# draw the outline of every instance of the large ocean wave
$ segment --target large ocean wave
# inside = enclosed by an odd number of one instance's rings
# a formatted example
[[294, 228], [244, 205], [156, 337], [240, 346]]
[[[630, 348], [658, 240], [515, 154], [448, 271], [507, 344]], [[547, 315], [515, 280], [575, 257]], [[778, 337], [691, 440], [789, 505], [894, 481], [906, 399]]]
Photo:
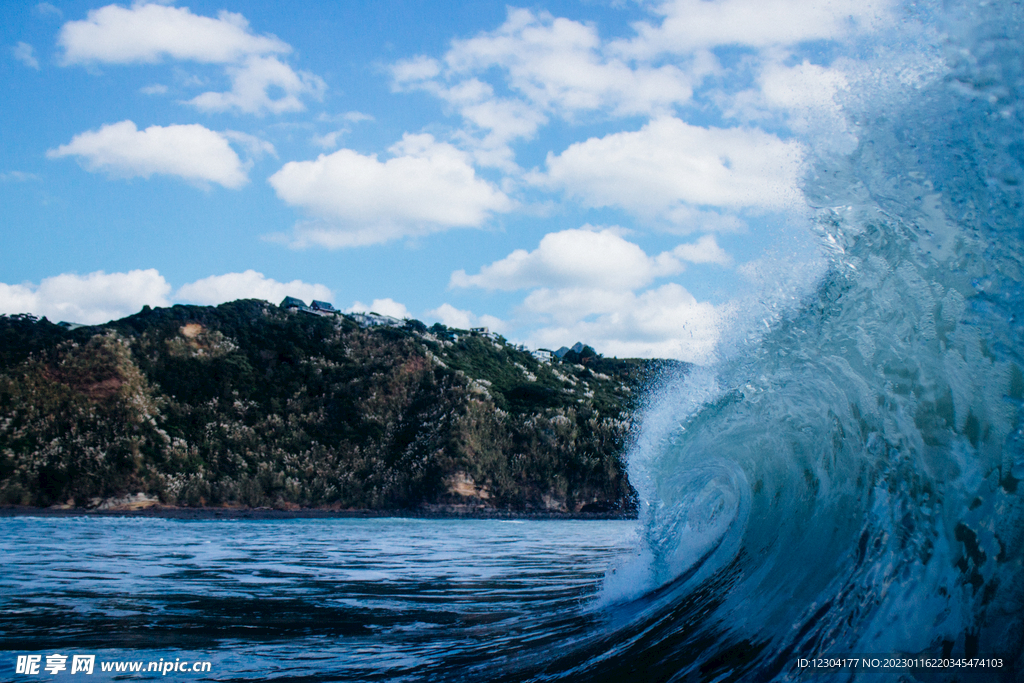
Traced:
[[[1022, 680], [1024, 636], [1024, 374], [1024, 36], [1019, 5], [979, 5], [967, 10], [939, 9], [907, 18], [919, 57], [891, 70], [878, 68], [853, 88], [846, 102], [857, 140], [853, 152], [820, 143], [804, 184], [825, 265], [798, 303], [784, 307], [768, 292], [741, 314], [719, 361], [667, 382], [653, 402], [630, 458], [630, 474], [643, 500], [638, 558], [617, 568], [606, 580], [607, 628], [562, 664], [546, 667], [552, 677], [622, 680], [635, 671], [648, 680], [796, 680], [808, 674], [797, 666], [799, 659], [860, 653], [958, 659], [1001, 657], [1003, 669], [929, 669], [877, 675], [872, 680]], [[849, 671], [817, 679], [850, 680]]]

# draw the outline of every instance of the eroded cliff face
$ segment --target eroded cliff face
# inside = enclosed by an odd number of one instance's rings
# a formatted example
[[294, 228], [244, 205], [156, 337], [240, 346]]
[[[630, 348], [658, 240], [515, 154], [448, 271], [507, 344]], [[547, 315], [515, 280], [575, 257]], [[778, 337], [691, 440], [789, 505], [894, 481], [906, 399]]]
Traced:
[[181, 306], [144, 312], [109, 325], [70, 331], [28, 318], [0, 318], [4, 350], [0, 358], [0, 503], [47, 506], [223, 505], [389, 509], [446, 506], [491, 509], [563, 511], [626, 511], [634, 499], [620, 459], [632, 429], [638, 385], [654, 370], [650, 362], [592, 359], [593, 365], [544, 364], [504, 343], [437, 326], [429, 330], [412, 320], [404, 329], [362, 329], [346, 317], [322, 318], [285, 312], [263, 301], [240, 301], [214, 308]]

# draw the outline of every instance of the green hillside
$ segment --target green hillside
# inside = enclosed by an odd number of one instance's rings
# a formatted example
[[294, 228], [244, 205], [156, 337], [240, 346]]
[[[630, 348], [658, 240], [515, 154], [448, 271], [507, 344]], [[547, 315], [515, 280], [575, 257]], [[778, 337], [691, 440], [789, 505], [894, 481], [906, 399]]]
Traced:
[[456, 506], [510, 510], [628, 511], [634, 498], [621, 462], [643, 387], [666, 362], [601, 358], [588, 349], [567, 357], [581, 362], [541, 362], [499, 339], [408, 320], [398, 327], [360, 327], [351, 317], [288, 312], [260, 300], [243, 300], [215, 307], [180, 306], [149, 310], [106, 325], [72, 330], [24, 315], [0, 318], [0, 504], [93, 507], [111, 499], [142, 493], [166, 505], [402, 509]]

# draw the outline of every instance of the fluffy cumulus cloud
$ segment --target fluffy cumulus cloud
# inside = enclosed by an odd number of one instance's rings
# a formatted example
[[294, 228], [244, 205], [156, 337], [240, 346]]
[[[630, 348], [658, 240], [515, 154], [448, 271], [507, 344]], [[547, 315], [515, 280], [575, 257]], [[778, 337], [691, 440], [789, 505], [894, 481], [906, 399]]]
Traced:
[[512, 209], [512, 201], [493, 185], [477, 176], [468, 155], [449, 144], [437, 142], [431, 135], [407, 135], [389, 150], [392, 156], [384, 161], [346, 149], [320, 156], [314, 161], [288, 162], [268, 180], [281, 200], [308, 212], [317, 222], [297, 226], [292, 245], [300, 247], [316, 245], [332, 248], [380, 243], [412, 235], [419, 235], [452, 228], [479, 226], [493, 213]]
[[649, 113], [689, 99], [693, 92], [689, 75], [674, 65], [650, 66], [634, 66], [603, 53], [601, 40], [595, 26], [522, 9], [510, 9], [507, 21], [497, 30], [455, 43], [444, 59], [450, 75], [482, 73], [495, 67], [507, 73], [507, 84], [527, 101], [549, 110], [570, 113], [599, 109], [610, 109], [618, 114]]
[[[790, 62], [794, 50], [811, 41], [851, 39], [891, 23], [890, 0], [838, 0], [826, 3], [813, 0], [670, 0], [649, 5], [655, 19], [632, 24], [632, 35], [612, 40], [602, 39], [595, 25], [526, 9], [510, 8], [505, 22], [496, 29], [455, 41], [440, 59], [421, 55], [392, 65], [394, 89], [427, 91], [447, 103], [463, 120], [462, 142], [474, 149], [478, 163], [514, 171], [513, 141], [532, 138], [553, 116], [572, 121], [584, 116], [671, 116], [690, 103], [712, 75], [714, 84], [702, 93], [705, 100], [727, 102], [734, 93], [719, 93], [723, 83], [745, 81], [729, 78], [760, 63]], [[753, 92], [762, 105], [805, 107], [807, 98], [828, 99], [836, 83], [824, 81], [806, 67], [791, 74], [767, 73], [762, 84], [765, 97]], [[723, 65], [713, 50], [725, 46], [742, 46], [752, 53], [736, 65]]]
[[[192, 99], [189, 103], [204, 111], [226, 111], [235, 110], [252, 114], [296, 112], [306, 110], [302, 96], [309, 95], [319, 99], [327, 87], [323, 80], [309, 72], [297, 72], [275, 57], [251, 56], [241, 65], [228, 67], [227, 72], [232, 82], [232, 89], [227, 92], [205, 92]], [[276, 98], [270, 97], [272, 89], [280, 93]]]
[[292, 48], [274, 36], [252, 34], [246, 19], [240, 14], [223, 11], [215, 18], [194, 15], [188, 8], [180, 8], [159, 4], [135, 4], [130, 7], [111, 5], [89, 11], [85, 20], [67, 22], [61, 29], [57, 41], [63, 52], [63, 62], [67, 64], [86, 63], [155, 63], [165, 59], [186, 60], [207, 63], [231, 63], [253, 54], [288, 53]]
[[154, 174], [176, 176], [195, 183], [216, 183], [235, 190], [248, 182], [245, 166], [230, 145], [226, 136], [196, 124], [185, 125], [153, 126], [140, 131], [132, 121], [127, 120], [76, 135], [69, 143], [47, 152], [48, 158], [78, 157], [88, 170], [105, 172], [118, 177], [149, 177]]
[[584, 228], [551, 233], [543, 237], [537, 249], [531, 252], [519, 249], [503, 259], [483, 267], [477, 275], [468, 275], [462, 270], [453, 273], [450, 285], [454, 287], [477, 287], [495, 290], [513, 290], [537, 287], [577, 287], [616, 290], [632, 290], [649, 284], [657, 278], [680, 273], [685, 268], [684, 261], [725, 264], [731, 260], [717, 244], [713, 236], [706, 236], [694, 244], [685, 244], [655, 256], [649, 256], [637, 245], [626, 240], [610, 229], [598, 231]]
[[546, 173], [536, 177], [536, 182], [551, 188], [560, 189], [590, 207], [618, 207], [642, 217], [657, 218], [679, 224], [691, 218], [696, 207], [723, 207], [727, 209], [785, 209], [800, 200], [799, 186], [803, 149], [799, 144], [753, 128], [720, 129], [694, 126], [672, 116], [652, 120], [638, 131], [620, 132], [574, 144], [558, 155], [548, 153]]
[[[719, 335], [722, 312], [712, 304], [699, 302], [677, 282], [647, 289], [655, 280], [682, 272], [687, 262], [729, 266], [733, 260], [718, 246], [713, 234], [650, 257], [640, 247], [611, 230], [578, 229], [547, 234], [534, 251], [517, 250], [505, 258], [482, 268], [476, 276], [459, 271], [452, 274], [451, 286], [509, 290], [531, 289], [520, 307], [519, 319], [528, 320], [530, 345], [553, 348], [582, 339], [613, 356], [670, 357], [693, 361], [707, 360]], [[444, 307], [431, 312], [446, 324], [467, 323], [474, 319], [466, 312]]]
[[738, 45], [761, 48], [792, 45], [809, 41], [841, 39], [859, 32], [871, 30], [890, 21], [891, 0], [835, 0], [831, 2], [812, 0], [669, 0], [656, 5], [655, 12], [660, 18], [659, 22], [641, 22], [634, 25], [635, 37], [615, 42], [611, 47], [613, 51], [635, 58], [649, 58], [662, 53], [680, 54], [726, 45]]
[[38, 284], [25, 284], [11, 285], [0, 283], [0, 314], [28, 313], [45, 316], [53, 321], [66, 321], [87, 324], [100, 324], [136, 313], [145, 305], [156, 306], [168, 306], [171, 286], [154, 268], [120, 273], [93, 272], [87, 275], [64, 274], [44, 279]]
[[529, 345], [544, 348], [557, 348], [577, 340], [585, 341], [606, 355], [623, 357], [673, 358], [690, 362], [705, 363], [711, 360], [729, 311], [728, 306], [717, 307], [707, 302], [699, 302], [683, 287], [674, 282], [639, 293], [588, 289], [539, 290], [528, 296], [523, 305], [523, 311], [549, 323], [534, 331], [529, 338]]
[[175, 300], [204, 305], [215, 305], [233, 300], [253, 298], [266, 300], [272, 303], [279, 303], [288, 295], [304, 300], [308, 303], [313, 300], [331, 301], [333, 296], [331, 290], [322, 284], [312, 284], [297, 280], [286, 282], [279, 282], [251, 269], [244, 272], [211, 276], [182, 286], [175, 294]]
[[333, 293], [326, 286], [299, 281], [279, 282], [253, 270], [208, 277], [185, 285], [172, 294], [172, 287], [155, 268], [118, 273], [93, 272], [87, 275], [63, 274], [44, 279], [38, 284], [29, 283], [12, 285], [0, 283], [0, 314], [30, 313], [57, 321], [63, 320], [85, 324], [100, 324], [139, 312], [144, 305], [166, 307], [177, 301], [205, 305], [214, 305], [242, 298], [260, 298], [276, 304], [286, 296], [295, 296], [308, 301], [314, 299], [330, 301]]
[[324, 81], [311, 73], [294, 70], [280, 58], [292, 50], [291, 46], [272, 35], [258, 35], [252, 32], [246, 19], [240, 14], [221, 11], [216, 18], [193, 14], [189, 9], [157, 4], [138, 4], [127, 7], [111, 5], [90, 11], [85, 19], [64, 24], [58, 37], [58, 44], [63, 50], [62, 63], [66, 65], [103, 63], [110, 64], [157, 63], [169, 60], [225, 65], [225, 75], [231, 80], [231, 89], [225, 92], [204, 92], [188, 102], [203, 111], [234, 111], [252, 114], [295, 112], [305, 110], [304, 96], [319, 98], [327, 87]]
[[[421, 56], [396, 63], [391, 71], [396, 90], [425, 90], [454, 106], [467, 125], [461, 139], [475, 150], [479, 164], [508, 169], [514, 168], [509, 142], [519, 139], [530, 139], [552, 114], [571, 120], [584, 113], [604, 111], [616, 116], [642, 115], [668, 111], [692, 98], [693, 84], [707, 72], [712, 62], [701, 58], [683, 67], [672, 64], [655, 65], [630, 63], [607, 53], [594, 25], [511, 7], [506, 22], [496, 30], [454, 42], [441, 61]], [[484, 80], [496, 73], [502, 76], [500, 87], [511, 92], [510, 96], [497, 95], [495, 86]]]

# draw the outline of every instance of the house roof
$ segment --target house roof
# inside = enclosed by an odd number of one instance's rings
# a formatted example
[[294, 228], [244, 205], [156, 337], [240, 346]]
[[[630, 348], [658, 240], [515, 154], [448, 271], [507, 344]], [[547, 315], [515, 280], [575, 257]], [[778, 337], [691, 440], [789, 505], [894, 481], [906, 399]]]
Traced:
[[295, 307], [299, 307], [306, 308], [305, 302], [301, 300], [287, 295], [280, 305], [281, 308]]

